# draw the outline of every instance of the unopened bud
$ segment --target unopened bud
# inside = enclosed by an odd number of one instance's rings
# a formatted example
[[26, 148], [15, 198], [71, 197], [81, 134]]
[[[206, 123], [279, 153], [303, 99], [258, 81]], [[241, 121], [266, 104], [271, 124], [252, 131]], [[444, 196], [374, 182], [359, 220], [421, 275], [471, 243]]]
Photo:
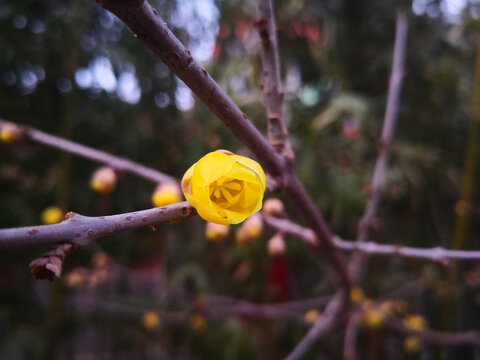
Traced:
[[219, 242], [224, 240], [227, 236], [229, 232], [230, 226], [231, 225], [223, 225], [210, 222], [206, 222], [205, 234], [208, 239], [213, 242]]
[[418, 337], [410, 336], [406, 338], [404, 342], [404, 348], [407, 353], [412, 354], [417, 353], [420, 349], [421, 345], [420, 341]]
[[163, 183], [158, 185], [151, 197], [152, 203], [155, 207], [161, 207], [177, 203], [182, 201], [181, 191], [179, 186], [173, 183]]
[[111, 193], [115, 189], [116, 185], [117, 177], [114, 170], [110, 167], [103, 167], [95, 171], [90, 182], [90, 185], [93, 190], [101, 194], [105, 195]]
[[100, 252], [95, 253], [91, 260], [92, 267], [96, 268], [97, 269], [102, 269], [106, 266], [108, 258], [106, 253], [102, 251], [98, 251]]
[[254, 240], [258, 238], [261, 234], [263, 230], [263, 223], [261, 215], [259, 213], [255, 213], [247, 219], [237, 231], [236, 234], [236, 240], [238, 244], [243, 245], [248, 245], [252, 244]]
[[379, 308], [374, 307], [376, 308], [372, 308], [365, 310], [362, 314], [362, 323], [365, 327], [373, 329], [379, 329], [383, 327], [386, 321], [387, 315], [386, 313]]
[[156, 312], [152, 311], [147, 311], [149, 312], [144, 313], [141, 319], [141, 323], [144, 328], [149, 331], [153, 331], [158, 329], [160, 325], [160, 318]]
[[420, 315], [408, 315], [410, 316], [406, 316], [403, 320], [403, 324], [405, 328], [411, 331], [420, 331], [424, 330], [427, 326], [427, 322], [424, 316]]
[[21, 139], [22, 135], [22, 133], [21, 129], [18, 125], [11, 123], [6, 123], [0, 127], [0, 141], [4, 143], [9, 144], [17, 141]]
[[323, 316], [321, 312], [316, 309], [311, 309], [306, 312], [304, 316], [304, 320], [307, 324], [312, 325], [313, 325]]
[[43, 224], [54, 224], [59, 222], [62, 221], [64, 214], [62, 210], [57, 206], [52, 206], [43, 210], [41, 214], [41, 220]]
[[64, 280], [67, 287], [75, 289], [79, 288], [85, 285], [85, 272], [83, 268], [76, 268], [71, 272], [67, 275], [66, 275]]
[[284, 206], [281, 200], [275, 198], [271, 198], [271, 199], [266, 200], [263, 205], [263, 212], [268, 215], [273, 216], [283, 216], [285, 212], [284, 211]]
[[268, 242], [267, 246], [268, 254], [271, 256], [279, 256], [284, 254], [286, 250], [286, 247], [284, 239], [282, 233], [278, 233], [272, 237]]
[[350, 302], [356, 305], [360, 304], [364, 299], [365, 297], [364, 293], [362, 289], [358, 287], [353, 287], [350, 292]]
[[189, 324], [192, 329], [197, 332], [203, 332], [206, 328], [206, 322], [205, 317], [199, 314], [194, 314], [190, 316], [189, 320]]

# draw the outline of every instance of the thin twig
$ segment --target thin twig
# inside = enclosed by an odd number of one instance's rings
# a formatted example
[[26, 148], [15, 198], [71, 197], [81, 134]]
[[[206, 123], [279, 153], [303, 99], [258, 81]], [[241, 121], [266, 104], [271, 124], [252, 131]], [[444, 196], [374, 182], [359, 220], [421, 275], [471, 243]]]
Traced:
[[[406, 247], [395, 245], [378, 244], [374, 242], [364, 242], [360, 243], [346, 240], [334, 235], [333, 241], [336, 248], [346, 251], [357, 251], [364, 254], [390, 256], [397, 256], [409, 258], [415, 258], [438, 262], [447, 265], [451, 260], [480, 261], [480, 251], [456, 250], [449, 250], [441, 247], [431, 248], [424, 248]], [[262, 216], [266, 225], [276, 230], [279, 230], [286, 234], [294, 236], [311, 246], [316, 246], [317, 242], [315, 234], [311, 229], [303, 227], [287, 219], [281, 219], [265, 215]]]
[[348, 322], [345, 333], [344, 350], [344, 356], [345, 360], [357, 360], [357, 342], [358, 334], [360, 319], [360, 314], [352, 314]]
[[284, 113], [284, 99], [285, 95], [281, 81], [280, 68], [277, 39], [277, 32], [274, 15], [272, 0], [257, 0], [260, 19], [254, 23], [259, 33], [262, 47], [261, 46], [263, 80], [262, 89], [267, 112], [268, 128], [268, 138], [270, 143], [276, 151], [286, 157], [292, 164], [294, 160], [294, 155], [288, 137], [288, 131], [286, 125]]
[[397, 332], [405, 335], [416, 336], [425, 343], [454, 346], [471, 345], [478, 347], [480, 346], [480, 332], [473, 330], [455, 333], [439, 331], [428, 329], [420, 331], [413, 331], [406, 328], [403, 325], [398, 319], [391, 319], [388, 324], [391, 328]]
[[[328, 305], [323, 316], [319, 318], [299, 344], [295, 348], [284, 360], [296, 360], [301, 359], [314, 343], [320, 338], [334, 329], [338, 324], [342, 318], [345, 302], [348, 302], [348, 296], [342, 291], [335, 295]], [[347, 296], [347, 300], [343, 298]]]
[[[16, 124], [20, 129], [22, 133], [22, 137], [35, 142], [71, 153], [75, 155], [95, 161], [109, 166], [119, 172], [127, 172], [157, 183], [168, 182], [179, 182], [175, 178], [148, 167], [141, 165], [130, 160], [112, 155], [102, 151], [98, 150], [58, 137], [46, 133], [28, 126]], [[7, 121], [0, 119], [0, 127], [8, 123]]]
[[[371, 223], [377, 211], [380, 199], [382, 187], [385, 181], [386, 168], [387, 164], [390, 147], [398, 115], [398, 110], [404, 72], [405, 51], [407, 35], [407, 17], [404, 10], [397, 10], [395, 42], [393, 56], [393, 60], [388, 92], [386, 109], [385, 113], [378, 157], [376, 161], [369, 197], [364, 214], [361, 219], [358, 226], [357, 242], [362, 242], [366, 240]], [[353, 255], [349, 267], [349, 275], [357, 280], [362, 278], [361, 270], [363, 257]]]
[[153, 226], [159, 223], [169, 223], [188, 218], [196, 214], [195, 209], [187, 202], [181, 202], [168, 206], [115, 215], [94, 217], [85, 216], [70, 212], [66, 216], [66, 220], [56, 224], [6, 229], [0, 229], [0, 250], [14, 248], [18, 248], [42, 245], [51, 245], [68, 243], [74, 245], [74, 247], [83, 247], [95, 239], [146, 226]]

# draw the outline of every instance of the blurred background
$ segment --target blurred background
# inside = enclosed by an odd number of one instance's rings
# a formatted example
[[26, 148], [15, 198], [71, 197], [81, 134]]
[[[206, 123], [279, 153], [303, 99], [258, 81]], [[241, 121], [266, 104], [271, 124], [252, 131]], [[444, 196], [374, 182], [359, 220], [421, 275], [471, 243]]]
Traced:
[[[474, 68], [480, 25], [480, 2], [473, 0], [333, 0], [329, 1], [275, 0], [281, 64], [286, 94], [286, 111], [291, 139], [297, 157], [296, 170], [336, 234], [353, 240], [363, 211], [377, 153], [385, 106], [395, 31], [396, 8], [407, 8], [409, 25], [405, 72], [398, 122], [377, 220], [369, 238], [377, 242], [422, 247], [479, 249], [480, 209], [477, 192], [479, 123], [471, 116]], [[266, 230], [249, 247], [235, 243], [235, 226], [223, 243], [206, 240], [204, 223], [199, 217], [181, 223], [113, 235], [66, 258], [63, 279], [50, 282], [33, 280], [27, 264], [49, 248], [0, 251], [0, 359], [279, 359], [288, 354], [306, 333], [309, 324], [301, 319], [310, 306], [299, 307], [300, 319], [259, 319], [218, 311], [217, 304], [232, 304], [232, 298], [259, 303], [288, 302], [334, 294], [334, 290], [301, 243], [287, 237], [285, 255], [270, 257], [265, 244], [274, 234]], [[0, 1], [0, 117], [136, 161], [180, 178], [186, 169], [206, 153], [222, 147], [243, 155], [251, 155], [209, 110], [117, 19], [92, 0], [72, 1], [47, 0], [43, 1]], [[149, 208], [155, 185], [130, 175], [120, 178], [113, 193], [101, 196], [90, 189], [89, 181], [98, 164], [36, 144], [23, 141], [0, 147], [0, 228], [40, 224], [42, 211], [52, 205], [86, 215], [105, 215]], [[251, 23], [257, 19], [256, 2], [232, 0], [157, 0], [151, 2], [170, 27], [262, 132], [266, 130], [265, 108], [262, 103], [259, 37]], [[363, 290], [368, 297], [390, 296], [408, 303], [408, 312], [423, 314], [432, 328], [450, 332], [479, 328], [480, 292], [480, 269], [466, 263], [453, 269], [438, 264], [396, 258], [372, 258]], [[404, 352], [402, 339], [377, 330], [363, 329], [359, 338], [362, 359], [473, 359], [472, 348], [427, 346], [417, 353]], [[307, 358], [341, 359], [343, 333], [337, 333], [311, 351]], [[286, 202], [286, 211], [294, 221], [295, 214]]]

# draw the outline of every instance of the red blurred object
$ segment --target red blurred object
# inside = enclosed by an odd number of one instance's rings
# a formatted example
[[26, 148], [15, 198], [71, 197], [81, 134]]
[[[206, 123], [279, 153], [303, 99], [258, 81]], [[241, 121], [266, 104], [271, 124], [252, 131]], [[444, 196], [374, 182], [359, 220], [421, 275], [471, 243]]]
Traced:
[[290, 294], [288, 280], [288, 262], [286, 258], [281, 256], [272, 258], [269, 267], [269, 275], [268, 279], [269, 289], [274, 291], [278, 295], [278, 299], [284, 301], [288, 300], [290, 296], [288, 295]]

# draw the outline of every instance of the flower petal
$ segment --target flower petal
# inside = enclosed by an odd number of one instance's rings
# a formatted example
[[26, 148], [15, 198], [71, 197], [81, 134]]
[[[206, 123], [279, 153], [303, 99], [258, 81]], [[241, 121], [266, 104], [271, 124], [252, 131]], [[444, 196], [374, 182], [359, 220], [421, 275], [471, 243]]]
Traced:
[[231, 156], [218, 152], [213, 152], [206, 155], [199, 160], [195, 165], [192, 178], [192, 182], [194, 182], [196, 186], [201, 186], [209, 184], [223, 176], [230, 171], [230, 170], [235, 163], [235, 160], [231, 158]]

